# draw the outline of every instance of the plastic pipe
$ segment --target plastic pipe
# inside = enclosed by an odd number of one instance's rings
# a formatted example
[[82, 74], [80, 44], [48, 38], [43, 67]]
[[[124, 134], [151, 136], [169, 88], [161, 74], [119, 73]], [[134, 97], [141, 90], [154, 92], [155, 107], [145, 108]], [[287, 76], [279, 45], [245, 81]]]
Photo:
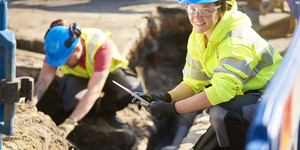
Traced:
[[[8, 1], [2, 0], [0, 2], [0, 75], [1, 79], [5, 79], [6, 82], [15, 81], [16, 71], [15, 59], [16, 53], [16, 41], [13, 33], [7, 29], [7, 2]], [[9, 104], [5, 103], [7, 104], [0, 104], [0, 123], [1, 125], [0, 132], [3, 133], [7, 135], [11, 135], [13, 132], [13, 128], [14, 108], [14, 104]]]
[[0, 15], [1, 17], [0, 20], [1, 18], [0, 23], [0, 30], [4, 30], [7, 29], [7, 4], [6, 0], [1, 0], [1, 2], [0, 0], [1, 4], [0, 8], [1, 6]]

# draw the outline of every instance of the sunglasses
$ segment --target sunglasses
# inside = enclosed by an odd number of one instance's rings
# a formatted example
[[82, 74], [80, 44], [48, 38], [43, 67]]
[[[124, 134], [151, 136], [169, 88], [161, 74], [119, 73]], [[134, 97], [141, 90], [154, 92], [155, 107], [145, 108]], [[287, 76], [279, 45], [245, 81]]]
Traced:
[[[70, 24], [69, 28], [72, 34], [72, 38], [65, 41], [65, 43], [64, 43], [66, 47], [70, 48], [75, 40], [76, 40], [76, 38], [80, 37], [81, 33], [81, 29], [80, 28], [76, 23], [71, 23], [73, 24]], [[68, 27], [68, 25], [67, 21], [60, 19], [53, 21], [50, 26], [45, 35], [44, 38], [44, 40], [47, 34], [50, 30], [52, 28], [59, 25], [63, 25]]]

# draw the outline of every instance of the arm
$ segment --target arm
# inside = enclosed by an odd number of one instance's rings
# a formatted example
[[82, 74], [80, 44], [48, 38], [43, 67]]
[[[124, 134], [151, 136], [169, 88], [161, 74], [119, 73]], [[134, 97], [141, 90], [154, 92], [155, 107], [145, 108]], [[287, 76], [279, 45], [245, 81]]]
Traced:
[[195, 94], [192, 88], [191, 88], [187, 85], [184, 83], [182, 82], [178, 85], [174, 88], [174, 89], [169, 92], [167, 92], [171, 95], [172, 101], [177, 101], [182, 100], [184, 99], [192, 96], [195, 95]]
[[206, 108], [212, 106], [212, 105], [208, 99], [204, 91], [203, 91], [198, 94], [193, 96], [180, 101], [175, 103], [175, 108], [178, 114], [179, 113], [183, 113], [190, 112]]
[[99, 97], [102, 90], [106, 81], [109, 72], [107, 69], [106, 71], [94, 72], [92, 76], [89, 81], [88, 86], [88, 90], [87, 92], [82, 98], [79, 102], [70, 116], [70, 118], [74, 119], [76, 122], [80, 120], [87, 114], [94, 104]]
[[179, 101], [175, 103], [175, 108], [178, 113], [184, 113], [198, 110], [206, 108], [213, 105], [209, 102], [209, 101], [204, 91], [201, 92], [196, 95], [195, 95], [193, 90], [189, 86], [182, 82], [172, 90], [169, 92], [172, 98], [172, 101]]
[[76, 122], [82, 119], [90, 110], [93, 106], [96, 101], [99, 97], [102, 90], [104, 86], [109, 73], [109, 69], [111, 64], [112, 58], [112, 51], [110, 43], [108, 41], [110, 40], [107, 40], [99, 49], [95, 55], [95, 69], [88, 83], [88, 89], [86, 93], [79, 102], [72, 113], [69, 117], [70, 118], [74, 119]]
[[37, 81], [35, 85], [34, 91], [34, 95], [32, 99], [25, 102], [31, 106], [35, 106], [39, 101], [45, 92], [48, 88], [50, 84], [54, 78], [56, 74], [56, 69], [58, 68], [51, 66], [45, 62], [44, 62], [41, 70]]

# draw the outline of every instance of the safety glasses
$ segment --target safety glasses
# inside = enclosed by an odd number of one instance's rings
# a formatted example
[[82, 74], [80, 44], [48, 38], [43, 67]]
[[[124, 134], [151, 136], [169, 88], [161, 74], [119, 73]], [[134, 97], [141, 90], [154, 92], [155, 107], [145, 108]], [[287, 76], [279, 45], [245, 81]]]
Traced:
[[[81, 29], [80, 28], [76, 23], [71, 23], [73, 24], [70, 24], [69, 28], [72, 34], [72, 38], [65, 41], [65, 43], [64, 43], [66, 47], [70, 48], [75, 40], [76, 40], [76, 38], [80, 37], [81, 33]], [[67, 21], [60, 19], [53, 21], [50, 26], [45, 35], [44, 38], [44, 40], [47, 34], [50, 30], [52, 28], [59, 25], [63, 25], [68, 27], [68, 25]]]
[[194, 17], [197, 13], [197, 12], [202, 16], [210, 16], [214, 14], [217, 10], [218, 9], [222, 6], [221, 5], [211, 8], [196, 8], [188, 4], [184, 7], [186, 8], [186, 12], [190, 15], [194, 15]]

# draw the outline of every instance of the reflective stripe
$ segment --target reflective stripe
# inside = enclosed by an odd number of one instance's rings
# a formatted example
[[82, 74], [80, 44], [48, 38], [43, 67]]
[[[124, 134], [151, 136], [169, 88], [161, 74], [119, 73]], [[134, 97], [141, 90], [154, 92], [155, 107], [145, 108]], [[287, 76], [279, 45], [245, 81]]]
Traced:
[[233, 75], [240, 80], [243, 85], [245, 82], [245, 80], [243, 79], [237, 74], [233, 72], [228, 70], [228, 69], [221, 65], [219, 65], [219, 66], [215, 68], [214, 73], [214, 74], [217, 73], [222, 73], [220, 72], [224, 73], [228, 73]]
[[[256, 36], [251, 35], [247, 30], [241, 29], [234, 29], [229, 32], [223, 40], [232, 36], [237, 37], [253, 42], [254, 45], [257, 52], [261, 53], [262, 55], [261, 60], [263, 61], [259, 61], [257, 65], [253, 70], [250, 76], [249, 75], [245, 69], [244, 70], [240, 69], [242, 71], [248, 75], [249, 77], [245, 84], [256, 76], [260, 71], [260, 70], [273, 64], [274, 48], [269, 44], [267, 47], [263, 48], [257, 41]], [[231, 63], [230, 65], [234, 67]], [[251, 33], [255, 33], [257, 32], [253, 32]], [[250, 71], [251, 73], [251, 69], [250, 67]], [[249, 69], [248, 66], [247, 69]], [[218, 51], [217, 52], [218, 54]]]
[[190, 69], [190, 68], [185, 66], [182, 72], [184, 76], [199, 80], [206, 81], [210, 80], [210, 79], [205, 73], [194, 69]]
[[88, 44], [88, 50], [89, 60], [92, 66], [94, 67], [94, 62], [92, 58], [93, 56], [93, 52], [95, 48], [95, 46], [101, 36], [107, 36], [102, 30], [101, 33], [97, 32], [95, 33], [91, 39]]
[[268, 49], [264, 49], [261, 53], [262, 53], [262, 57], [261, 59], [265, 61], [261, 62], [263, 61], [258, 62], [257, 66], [256, 67], [260, 69], [267, 67], [273, 64], [274, 49], [273, 48], [270, 44], [269, 46], [270, 54], [268, 50]]
[[251, 41], [254, 45], [257, 51], [258, 50], [262, 50], [264, 48], [256, 41], [258, 40], [257, 37], [260, 37], [252, 34], [248, 34], [251, 33], [257, 33], [255, 32], [250, 32], [244, 29], [234, 29], [230, 31], [226, 37], [238, 37], [244, 39], [248, 41]]
[[200, 71], [204, 69], [203, 68], [201, 64], [197, 61], [192, 58], [188, 52], [186, 58], [186, 63], [187, 63], [182, 71], [182, 72], [184, 76], [199, 80], [207, 81], [211, 79], [206, 75], [204, 71]]
[[[191, 67], [197, 70], [203, 70], [203, 68], [200, 62], [197, 61], [191, 57], [189, 53], [188, 53], [186, 57], [186, 60], [189, 60], [191, 61], [191, 64], [188, 65], [193, 66]], [[190, 61], [186, 61], [188, 62]]]
[[248, 76], [250, 75], [252, 70], [248, 62], [247, 61], [234, 58], [226, 58], [222, 60], [220, 64], [221, 67], [223, 64], [227, 64], [241, 71], [247, 75]]
[[265, 61], [259, 61], [257, 65], [253, 70], [252, 74], [251, 75], [245, 83], [246, 83], [255, 77], [261, 70], [262, 69], [269, 66], [273, 64], [273, 60], [274, 50], [272, 46], [270, 44], [268, 47], [270, 51], [271, 54], [268, 53], [270, 52], [266, 49], [265, 49], [261, 52], [262, 54], [262, 59], [260, 59]]

